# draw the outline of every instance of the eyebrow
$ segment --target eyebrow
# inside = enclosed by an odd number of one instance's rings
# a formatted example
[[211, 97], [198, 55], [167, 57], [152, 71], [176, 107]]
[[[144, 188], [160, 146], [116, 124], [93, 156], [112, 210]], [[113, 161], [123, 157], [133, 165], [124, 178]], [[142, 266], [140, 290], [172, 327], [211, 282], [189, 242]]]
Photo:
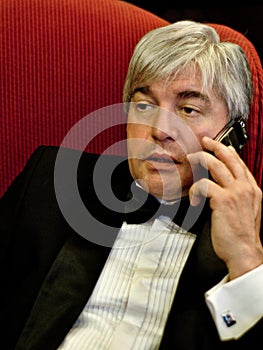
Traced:
[[149, 86], [144, 86], [146, 87], [139, 87], [135, 88], [131, 95], [132, 98], [137, 92], [140, 92], [146, 95], [151, 95], [151, 93], [152, 95], [151, 90]]
[[[204, 101], [205, 102], [209, 102], [209, 97], [205, 94], [202, 93], [198, 91], [190, 90], [187, 90], [179, 92], [176, 93], [177, 97], [182, 98], [197, 98]], [[149, 86], [145, 86], [143, 87], [139, 87], [135, 88], [131, 95], [132, 97], [138, 92], [140, 92], [147, 95], [153, 95], [153, 93], [150, 87]]]
[[210, 102], [209, 97], [205, 94], [202, 93], [198, 91], [194, 91], [188, 90], [190, 91], [184, 91], [177, 93], [178, 97], [181, 98], [197, 98], [203, 100], [205, 102]]

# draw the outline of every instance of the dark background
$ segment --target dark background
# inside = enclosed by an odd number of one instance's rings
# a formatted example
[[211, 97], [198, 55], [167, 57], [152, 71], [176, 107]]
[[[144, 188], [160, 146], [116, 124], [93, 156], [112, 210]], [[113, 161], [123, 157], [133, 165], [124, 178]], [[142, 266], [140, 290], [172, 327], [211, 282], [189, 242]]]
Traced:
[[[208, 4], [191, 0], [181, 1], [169, 0], [132, 0], [130, 1], [126, 1], [131, 3], [147, 10], [171, 22], [184, 19], [190, 19], [205, 22], [223, 24], [229, 26], [245, 35], [254, 45], [259, 55], [262, 63], [263, 61], [263, 2], [246, 0], [247, 5], [235, 4], [233, 0], [225, 1], [212, 1]], [[174, 5], [170, 5], [171, 1]]]

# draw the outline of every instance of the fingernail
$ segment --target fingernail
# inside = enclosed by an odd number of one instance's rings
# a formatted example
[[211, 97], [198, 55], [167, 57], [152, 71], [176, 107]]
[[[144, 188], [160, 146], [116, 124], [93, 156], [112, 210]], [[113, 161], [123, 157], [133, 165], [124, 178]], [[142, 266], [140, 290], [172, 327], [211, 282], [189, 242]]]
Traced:
[[235, 148], [231, 145], [228, 146], [228, 147], [231, 151], [236, 152]]

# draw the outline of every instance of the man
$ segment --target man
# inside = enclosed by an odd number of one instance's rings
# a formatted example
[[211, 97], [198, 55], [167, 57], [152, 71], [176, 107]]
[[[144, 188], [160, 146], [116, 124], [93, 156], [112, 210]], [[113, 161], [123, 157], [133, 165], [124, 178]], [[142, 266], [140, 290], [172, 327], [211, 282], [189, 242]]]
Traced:
[[[2, 291], [1, 338], [5, 349], [239, 349], [245, 347], [256, 348], [260, 342], [263, 329], [263, 251], [260, 235], [262, 193], [237, 151], [213, 139], [228, 122], [238, 117], [247, 120], [252, 97], [251, 78], [246, 58], [239, 46], [229, 43], [220, 43], [216, 32], [208, 26], [190, 21], [181, 21], [148, 33], [138, 44], [131, 60], [124, 89], [124, 100], [128, 115], [127, 131], [128, 147], [128, 161], [119, 157], [83, 154], [62, 148], [40, 147], [31, 158], [25, 169], [12, 185], [1, 202]], [[69, 187], [68, 174], [77, 162], [79, 168], [71, 173], [76, 177], [78, 196], [73, 185]], [[107, 187], [108, 169], [113, 169], [110, 179], [111, 191]], [[88, 213], [84, 214], [80, 199]]]

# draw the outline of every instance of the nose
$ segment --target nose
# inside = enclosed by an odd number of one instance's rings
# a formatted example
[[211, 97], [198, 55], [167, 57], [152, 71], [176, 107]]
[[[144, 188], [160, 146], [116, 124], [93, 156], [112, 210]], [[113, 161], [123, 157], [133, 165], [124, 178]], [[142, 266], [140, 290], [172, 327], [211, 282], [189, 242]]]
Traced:
[[151, 128], [152, 126], [151, 131], [152, 137], [154, 140], [163, 141], [161, 142], [167, 141], [167, 142], [176, 140], [178, 136], [178, 130], [175, 124], [176, 120], [176, 116], [167, 110], [164, 110], [160, 108], [158, 112], [155, 116], [152, 123]]

